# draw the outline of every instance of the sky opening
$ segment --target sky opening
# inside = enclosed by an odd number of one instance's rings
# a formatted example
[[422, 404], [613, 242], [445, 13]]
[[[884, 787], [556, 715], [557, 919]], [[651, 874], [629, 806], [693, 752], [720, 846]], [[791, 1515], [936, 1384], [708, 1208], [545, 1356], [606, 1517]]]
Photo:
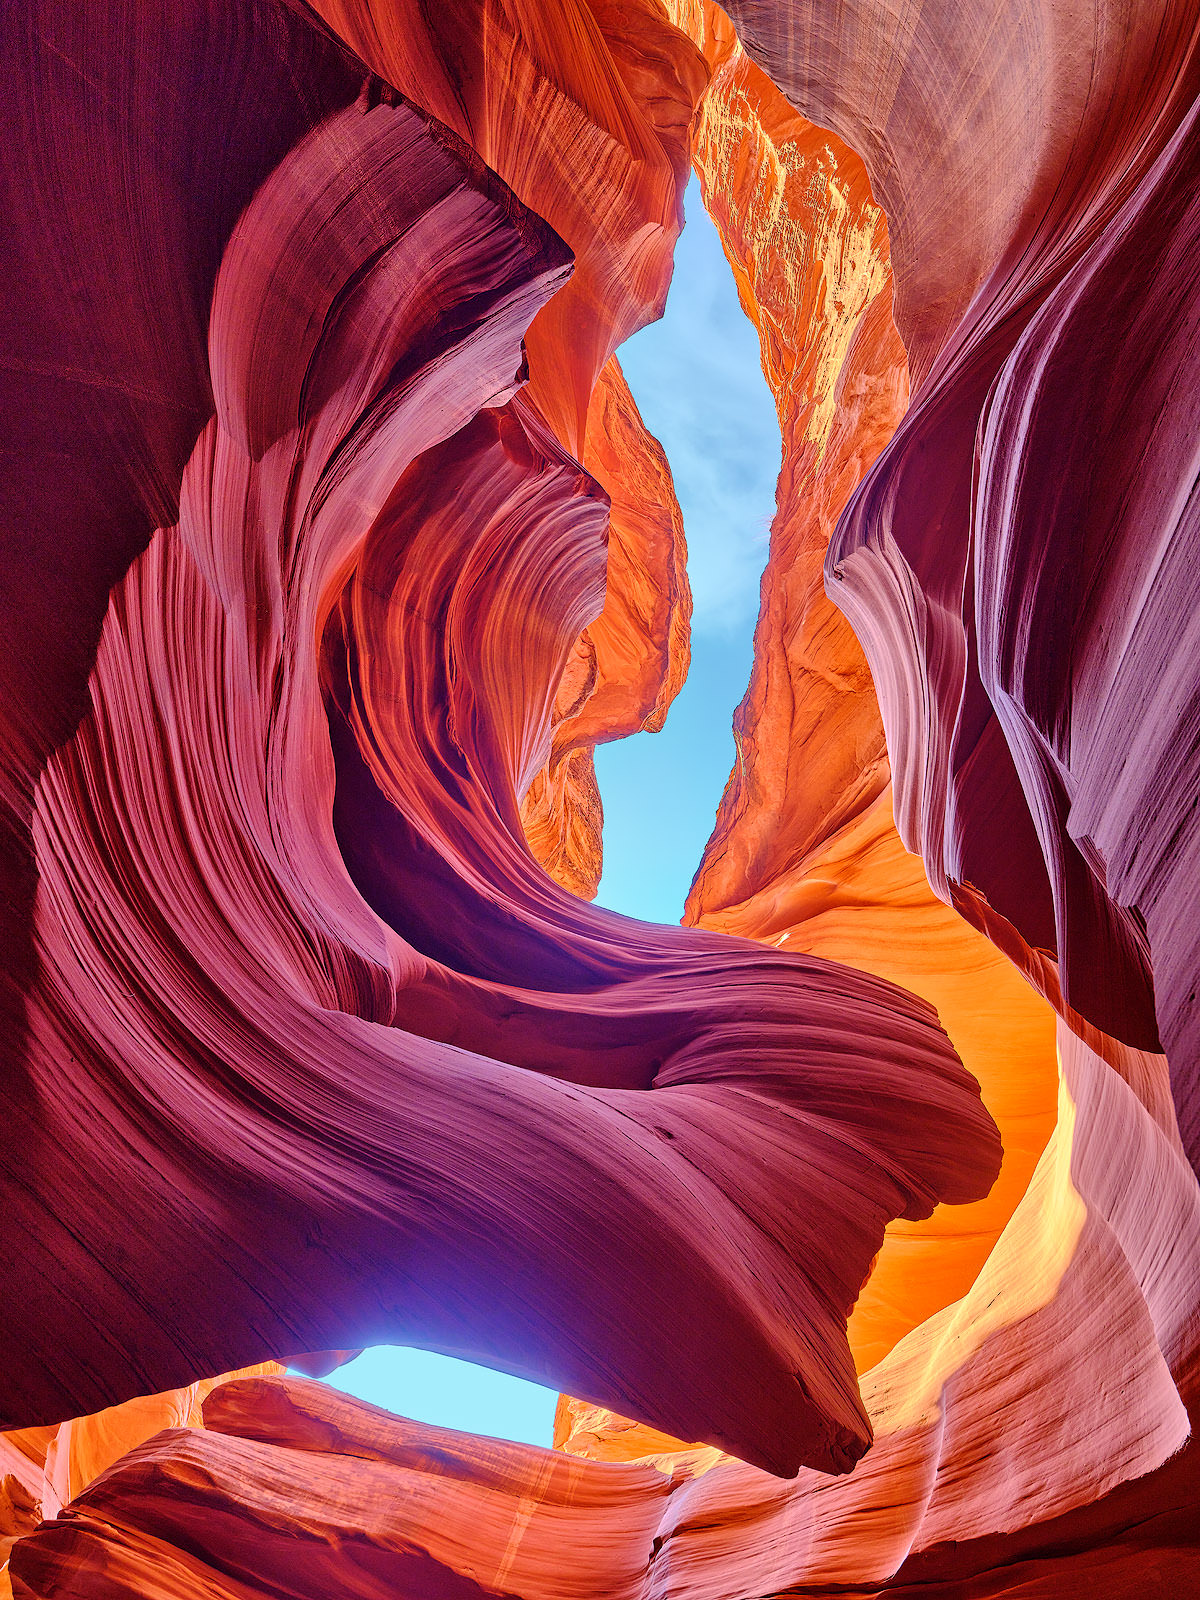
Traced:
[[382, 1345], [366, 1351], [324, 1379], [331, 1386], [377, 1406], [424, 1423], [547, 1447], [551, 1445], [557, 1392], [507, 1374], [421, 1349]]
[[774, 402], [762, 372], [757, 331], [740, 307], [733, 275], [693, 177], [685, 194], [686, 224], [676, 250], [674, 276], [662, 320], [637, 333], [618, 352], [627, 381], [649, 430], [662, 442], [673, 473], [688, 545], [688, 573], [694, 597], [690, 673], [660, 732], [639, 734], [596, 747], [595, 762], [604, 809], [604, 867], [597, 903], [647, 921], [678, 924], [734, 760], [732, 715], [748, 684], [761, 574], [765, 564], [782, 446]]
[[[662, 729], [596, 747], [595, 761], [604, 807], [604, 871], [597, 900], [613, 910], [648, 921], [678, 923], [735, 756], [731, 717], [748, 684], [761, 573], [766, 560], [782, 448], [775, 407], [761, 370], [757, 332], [740, 307], [733, 277], [694, 177], [685, 193], [686, 224], [676, 251], [674, 276], [663, 319], [632, 337], [619, 352], [626, 379], [647, 425], [666, 449], [683, 515], [694, 604], [691, 669]], [[557, 1394], [523, 1380], [426, 1351], [391, 1346], [371, 1349], [324, 1380], [339, 1389], [397, 1413], [431, 1424], [549, 1447]]]

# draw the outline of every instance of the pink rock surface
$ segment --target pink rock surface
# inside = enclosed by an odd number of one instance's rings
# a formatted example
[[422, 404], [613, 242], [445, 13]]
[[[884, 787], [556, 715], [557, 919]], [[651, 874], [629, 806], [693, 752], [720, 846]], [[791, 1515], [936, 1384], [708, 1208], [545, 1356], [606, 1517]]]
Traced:
[[[1194, 196], [1195, 13], [1182, 3], [733, 4], [750, 64], [717, 8], [686, 1], [335, 0], [133, 10], [28, 0], [4, 39], [13, 254], [2, 334], [9, 580], [0, 591], [6, 1227], [0, 1525], [14, 1595], [81, 1600], [382, 1596], [758, 1600], [767, 1595], [1185, 1595], [1198, 1587], [1195, 1447], [1200, 1249], [1195, 1073]], [[682, 534], [666, 463], [636, 416], [612, 351], [662, 304], [693, 149], [765, 347], [789, 451], [749, 707], [762, 709], [692, 906], [711, 927], [651, 928], [583, 903], [599, 863], [590, 745], [662, 716], [686, 659]], [[382, 1342], [413, 1342], [566, 1386], [558, 1454], [415, 1427], [303, 1380], [211, 1378], [234, 1367]], [[939, 1204], [983, 1203], [1002, 1158], [991, 1101], [1011, 1154], [973, 1242]], [[1061, 1013], [1052, 1133], [1049, 1010], [1018, 985], [1019, 967]]]
[[[1191, 430], [1185, 395], [1195, 343], [1188, 317], [1192, 105], [1199, 77], [1193, 7], [1170, 0], [1148, 5], [913, 7], [898, 49], [893, 11], [870, 3], [845, 8], [829, 26], [824, 7], [734, 4], [749, 49], [805, 114], [836, 129], [863, 157], [890, 222], [897, 280], [896, 319], [914, 370], [914, 401], [894, 440], [860, 490], [829, 554], [829, 594], [850, 616], [871, 661], [889, 738], [901, 836], [923, 855], [933, 886], [999, 943], [1064, 1010], [1115, 1040], [1175, 1056], [1176, 1096], [1190, 1147], [1197, 1113], [1185, 1061], [1193, 1058], [1190, 923], [1188, 719], [1196, 661], [1179, 621], [1192, 609], [1169, 564], [1188, 560]], [[1172, 710], [1142, 718], [1148, 682], [1170, 697]]]
[[[939, 1486], [937, 1428], [912, 1426], [889, 1441], [879, 1466], [833, 1482], [805, 1473], [794, 1485], [701, 1451], [666, 1462], [599, 1462], [414, 1424], [301, 1380], [226, 1383], [205, 1402], [205, 1429], [167, 1429], [123, 1458], [57, 1519], [17, 1543], [11, 1566], [16, 1600], [166, 1600], [325, 1600], [331, 1589], [354, 1600], [380, 1600], [397, 1592], [425, 1597], [519, 1596], [523, 1600], [743, 1600], [766, 1594], [936, 1597], [959, 1593], [988, 1597], [1191, 1592], [1200, 1566], [1195, 1520], [1196, 1458], [1190, 1449], [1151, 1475], [1103, 1494], [1087, 1507], [1002, 1536], [974, 1533], [968, 1518], [952, 1543], [921, 1536], [922, 1519], [956, 1497], [953, 1473]], [[999, 1353], [984, 1353], [991, 1378], [1007, 1370]]]
[[[282, 152], [235, 222], [216, 270], [206, 348], [213, 409], [181, 470], [178, 507], [112, 589], [79, 725], [47, 758], [33, 794], [34, 903], [13, 1214], [29, 1231], [20, 1267], [39, 1288], [11, 1332], [4, 1419], [15, 1426], [53, 1420], [274, 1355], [404, 1340], [495, 1363], [638, 1413], [672, 1433], [709, 1439], [774, 1470], [847, 1470], [870, 1442], [844, 1326], [889, 1220], [985, 1192], [1000, 1160], [994, 1125], [927, 1005], [875, 977], [694, 930], [647, 928], [587, 907], [549, 880], [525, 844], [518, 799], [546, 754], [556, 687], [573, 643], [604, 603], [606, 497], [544, 420], [548, 402], [519, 397], [524, 329], [569, 274], [567, 247], [454, 135], [335, 55], [344, 98]], [[241, 56], [221, 35], [163, 15], [160, 60], [189, 62], [214, 104], [252, 94]], [[127, 93], [165, 104], [171, 71], [133, 52]], [[310, 102], [297, 46], [279, 92]], [[125, 49], [89, 12], [88, 50]], [[268, 8], [258, 21], [265, 38], [292, 24]]]

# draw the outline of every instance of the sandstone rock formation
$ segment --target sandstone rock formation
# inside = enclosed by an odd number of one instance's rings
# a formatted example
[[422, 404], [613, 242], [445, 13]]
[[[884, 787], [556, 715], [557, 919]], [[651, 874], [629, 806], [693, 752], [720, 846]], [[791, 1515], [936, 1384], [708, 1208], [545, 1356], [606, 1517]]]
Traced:
[[[843, 1327], [889, 1218], [986, 1191], [999, 1159], [993, 1127], [927, 1006], [864, 974], [692, 931], [644, 929], [588, 908], [549, 881], [525, 847], [517, 801], [546, 753], [555, 690], [574, 640], [603, 604], [605, 495], [570, 457], [571, 396], [608, 358], [591, 339], [520, 397], [521, 334], [568, 274], [568, 249], [467, 147], [314, 33], [302, 39], [342, 98], [282, 153], [233, 226], [214, 279], [207, 359], [213, 406], [181, 470], [177, 510], [114, 586], [90, 675], [88, 711], [42, 764], [29, 829], [38, 878], [26, 933], [33, 951], [19, 1064], [29, 1085], [15, 1157], [37, 1170], [13, 1200], [28, 1218], [21, 1267], [46, 1286], [12, 1329], [5, 1418], [16, 1426], [51, 1421], [219, 1368], [301, 1350], [405, 1337], [549, 1378], [787, 1472], [803, 1462], [845, 1471], [869, 1443]], [[164, 12], [156, 57], [117, 52], [124, 98], [166, 105], [176, 71], [244, 96], [243, 62], [221, 36]], [[289, 18], [265, 8], [253, 31], [272, 43], [286, 92], [311, 104]], [[702, 81], [698, 53], [662, 20], [657, 37], [678, 42], [652, 111], [678, 145], [677, 57]], [[606, 323], [615, 338], [642, 277], [661, 287], [643, 227]], [[71, 47], [81, 67], [111, 44], [100, 7]], [[649, 239], [667, 239], [674, 214], [658, 187]], [[598, 290], [585, 304], [587, 329], [600, 327]], [[33, 31], [54, 69], [64, 52]], [[615, 122], [621, 99], [591, 109]]]
[[1053, 1016], [1006, 959], [933, 896], [918, 859], [906, 853], [894, 829], [886, 747], [872, 680], [856, 638], [824, 592], [821, 572], [837, 516], [903, 415], [908, 399], [908, 362], [893, 321], [888, 231], [860, 160], [833, 135], [804, 120], [738, 46], [731, 25], [716, 6], [680, 11], [713, 63], [713, 78], [695, 135], [697, 168], [748, 309], [759, 329], [765, 373], [777, 399], [784, 442], [784, 464], [747, 697], [734, 718], [740, 755], [690, 898], [688, 916], [704, 925], [852, 963], [898, 982], [933, 1003], [998, 1122], [1006, 1155], [1001, 1177], [985, 1201], [894, 1226], [850, 1325], [859, 1370], [870, 1368], [906, 1332], [968, 1290], [1021, 1196], [1053, 1126], [1056, 1108]]
[[[6, 1125], [2, 1528], [13, 1594], [31, 1597], [513, 1596], [720, 1600], [780, 1595], [1121, 1595], [1200, 1590], [1195, 1447], [1200, 1251], [1195, 1045], [1197, 732], [1192, 549], [1197, 13], [1185, 0], [986, 0], [976, 5], [677, 0], [211, 0], [204, 6], [23, 0], [4, 40], [11, 259], [3, 324], [6, 580], [0, 596]], [[642, 424], [614, 353], [662, 304], [692, 162], [760, 336], [786, 452], [737, 762], [681, 928], [648, 927], [591, 906], [602, 848], [592, 746], [662, 721], [687, 669], [684, 530], [663, 453]], [[421, 1428], [278, 1371], [280, 1359], [386, 1341], [435, 1347], [566, 1387], [554, 1452]]]
[[[877, 1439], [869, 1460], [871, 1505], [893, 1525], [873, 1571], [867, 1519], [822, 1494], [821, 1543], [776, 1584], [885, 1580], [907, 1554], [899, 1583], [925, 1548], [970, 1535], [976, 1505], [987, 1506], [978, 1529], [1011, 1531], [1101, 1498], [1114, 1483], [1164, 1462], [1186, 1438], [1194, 1382], [1196, 1206], [1168, 1099], [1164, 1060], [1106, 1043], [1120, 1077], [1070, 1032], [1060, 1033], [1063, 1072], [1054, 1138], [1025, 1189], [1049, 1128], [1042, 1099], [1055, 1062], [1048, 1012], [985, 943], [935, 901], [892, 829], [887, 762], [861, 657], [820, 590], [819, 570], [838, 510], [900, 414], [904, 354], [891, 326], [885, 238], [846, 248], [873, 227], [870, 194], [848, 206], [860, 165], [833, 137], [796, 117], [769, 81], [744, 60], [720, 12], [694, 8], [684, 14], [716, 65], [697, 137], [697, 162], [747, 306], [762, 332], [764, 368], [779, 400], [786, 459], [749, 693], [738, 717], [740, 755], [689, 908], [705, 924], [859, 962], [933, 998], [963, 1056], [976, 1070], [1006, 1138], [1005, 1177], [965, 1229], [966, 1210], [894, 1227], [850, 1324]], [[673, 1443], [624, 1419], [572, 1401], [559, 1412], [560, 1446], [601, 1459], [669, 1458]], [[1186, 1473], [1158, 1504], [1183, 1516], [1194, 1489]], [[755, 154], [773, 203], [753, 195], [743, 177]], [[848, 342], [836, 325], [856, 304], [859, 320]], [[1063, 1410], [1015, 1395], [1061, 1394]], [[1080, 1396], [1072, 1375], [1085, 1372], [1099, 1388]], [[1021, 1437], [1013, 1406], [1036, 1418]], [[800, 232], [804, 247], [780, 248], [790, 229]], [[971, 1376], [986, 1349], [986, 1385]], [[845, 1567], [839, 1544], [859, 1540]]]
[[[829, 561], [832, 588], [872, 660], [897, 780], [896, 813], [903, 838], [922, 852], [932, 885], [1017, 959], [1050, 996], [1107, 1036], [1172, 1058], [1183, 1137], [1195, 1156], [1193, 944], [1189, 911], [1193, 776], [1186, 767], [1196, 662], [1186, 629], [1163, 624], [1192, 610], [1170, 563], [1186, 557], [1191, 481], [1188, 414], [1170, 402], [1190, 391], [1192, 118], [1198, 83], [1195, 8], [1185, 1], [1045, 8], [1000, 0], [981, 15], [935, 3], [913, 9], [900, 51], [890, 9], [857, 5], [830, 28], [822, 6], [732, 3], [751, 49], [799, 109], [840, 133], [863, 157], [891, 224], [897, 263], [896, 321], [919, 379], [913, 406], [841, 527]], [[1151, 682], [1169, 698], [1159, 714], [1142, 718]], [[916, 90], [920, 74], [945, 86], [936, 97]]]
[[602, 862], [602, 809], [592, 756], [595, 744], [644, 730], [658, 731], [687, 673], [690, 602], [682, 521], [663, 449], [644, 426], [615, 357], [600, 372], [589, 409], [582, 462], [609, 495], [605, 603], [599, 617], [579, 633], [559, 681], [554, 704], [552, 746], [549, 758], [530, 783], [522, 802], [522, 828], [530, 848], [554, 878], [580, 897], [593, 899], [599, 885]]

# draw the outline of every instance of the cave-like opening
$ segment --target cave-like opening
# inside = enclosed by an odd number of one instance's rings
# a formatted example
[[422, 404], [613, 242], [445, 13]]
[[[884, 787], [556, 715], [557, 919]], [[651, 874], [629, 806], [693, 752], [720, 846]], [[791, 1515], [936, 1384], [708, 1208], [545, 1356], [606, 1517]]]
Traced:
[[[675, 252], [675, 269], [663, 317], [635, 334], [618, 353], [643, 419], [666, 451], [683, 515], [693, 602], [691, 660], [688, 676], [659, 733], [645, 732], [596, 747], [596, 764], [605, 809], [604, 868], [598, 903], [646, 921], [678, 922], [736, 754], [731, 719], [749, 678], [759, 594], [780, 465], [781, 442], [775, 406], [761, 369], [758, 336], [739, 303], [734, 278], [694, 178], [685, 192], [685, 225]], [[326, 1376], [326, 1382], [365, 1401], [423, 1422], [532, 1444], [551, 1444], [556, 1392], [505, 1373], [411, 1347], [377, 1346]]]

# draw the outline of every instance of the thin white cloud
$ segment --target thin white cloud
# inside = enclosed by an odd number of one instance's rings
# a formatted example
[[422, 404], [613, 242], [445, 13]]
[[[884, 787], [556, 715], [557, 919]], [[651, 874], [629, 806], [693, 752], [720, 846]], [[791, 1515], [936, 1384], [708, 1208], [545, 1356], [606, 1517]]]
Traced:
[[693, 179], [685, 200], [688, 221], [677, 248], [675, 274], [662, 321], [634, 336], [620, 352], [625, 374], [646, 422], [661, 441], [671, 463], [689, 545], [689, 571], [695, 604], [694, 629], [722, 634], [745, 627], [757, 615], [759, 579], [765, 560], [780, 458], [780, 441], [775, 406], [762, 374], [756, 330], [741, 310], [731, 272]]

